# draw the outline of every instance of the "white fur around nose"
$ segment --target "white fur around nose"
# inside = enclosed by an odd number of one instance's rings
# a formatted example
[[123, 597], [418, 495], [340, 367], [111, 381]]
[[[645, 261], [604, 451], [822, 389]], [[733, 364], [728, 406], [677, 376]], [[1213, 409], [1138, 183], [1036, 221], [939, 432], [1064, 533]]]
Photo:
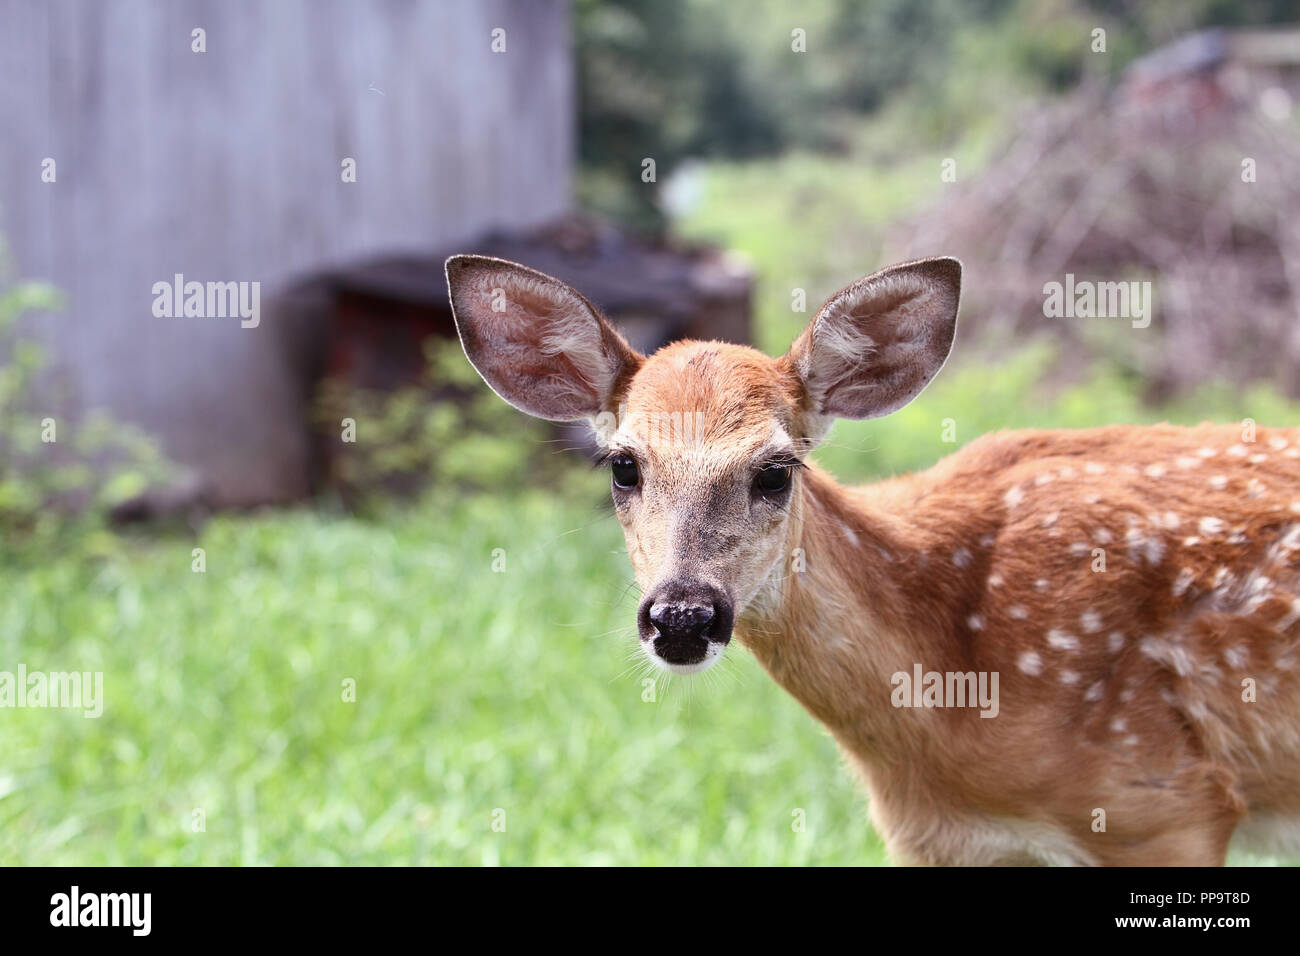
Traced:
[[653, 641], [642, 641], [641, 645], [647, 657], [659, 668], [669, 673], [686, 675], [700, 673], [709, 669], [721, 658], [726, 646], [720, 642], [708, 641], [703, 659], [693, 664], [675, 664], [662, 659], [653, 649]]

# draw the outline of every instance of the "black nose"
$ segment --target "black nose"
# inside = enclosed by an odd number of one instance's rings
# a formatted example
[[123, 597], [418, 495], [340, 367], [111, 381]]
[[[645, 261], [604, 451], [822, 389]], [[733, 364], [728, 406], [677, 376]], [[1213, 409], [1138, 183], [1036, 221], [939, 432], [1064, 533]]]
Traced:
[[692, 604], [684, 602], [653, 603], [648, 614], [650, 621], [661, 636], [675, 640], [704, 637], [706, 631], [715, 618], [715, 610], [711, 604]]
[[653, 589], [642, 601], [638, 613], [640, 635], [643, 641], [650, 642], [656, 655], [664, 660], [677, 664], [690, 664], [705, 660], [711, 643], [724, 645], [729, 642], [733, 625], [733, 609], [726, 594], [717, 588], [698, 582], [673, 580]]

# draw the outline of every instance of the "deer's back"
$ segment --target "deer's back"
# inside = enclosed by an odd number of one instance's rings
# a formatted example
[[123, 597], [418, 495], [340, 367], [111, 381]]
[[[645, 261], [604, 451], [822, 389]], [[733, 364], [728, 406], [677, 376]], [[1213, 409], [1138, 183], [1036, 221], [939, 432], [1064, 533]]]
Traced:
[[[1180, 826], [1211, 810], [1277, 818], [1300, 830], [1300, 429], [1260, 428], [1249, 442], [1237, 426], [1160, 427], [996, 433], [978, 440], [926, 472], [854, 491], [899, 516], [928, 561], [916, 584], [944, 589], [955, 624], [949, 639], [976, 668], [1000, 672], [1003, 725], [997, 735], [969, 720], [963, 744], [974, 755], [993, 738], [1001, 749], [986, 775], [987, 792], [1006, 800], [1008, 776], [1025, 780], [1007, 813], [1031, 816], [1035, 810], [1083, 821], [1085, 808], [1052, 807], [1054, 799], [1075, 800], [1082, 779], [1099, 805], [1149, 822], [1162, 805]], [[978, 791], [982, 771], [960, 771]]]

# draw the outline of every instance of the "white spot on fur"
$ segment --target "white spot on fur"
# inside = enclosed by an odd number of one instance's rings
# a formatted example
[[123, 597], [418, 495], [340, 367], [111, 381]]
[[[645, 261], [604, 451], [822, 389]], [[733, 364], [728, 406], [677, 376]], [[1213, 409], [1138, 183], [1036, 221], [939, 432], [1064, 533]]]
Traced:
[[1238, 645], [1225, 650], [1223, 656], [1226, 663], [1235, 670], [1241, 670], [1246, 667], [1249, 659], [1248, 651], [1244, 646]]
[[1277, 629], [1280, 631], [1286, 631], [1300, 619], [1300, 598], [1292, 599], [1289, 612], [1277, 622]]
[[1020, 654], [1017, 661], [1018, 666], [1021, 671], [1031, 676], [1037, 676], [1041, 674], [1042, 670], [1042, 661], [1040, 656], [1034, 651], [1025, 651]]
[[1288, 551], [1300, 550], [1300, 524], [1290, 526], [1278, 543], [1277, 548], [1282, 551], [1290, 552]]
[[1069, 651], [1074, 651], [1078, 649], [1079, 645], [1078, 639], [1074, 636], [1068, 633], [1058, 629], [1053, 629], [1048, 632], [1047, 638], [1048, 644], [1057, 649]]
[[1158, 564], [1163, 557], [1164, 547], [1163, 540], [1157, 535], [1146, 536], [1137, 527], [1130, 527], [1127, 531], [1125, 537], [1131, 559], [1136, 561], [1141, 557], [1148, 563], [1152, 565]]
[[1171, 666], [1179, 676], [1186, 676], [1192, 673], [1195, 667], [1194, 661], [1190, 653], [1186, 648], [1167, 641], [1151, 637], [1146, 637], [1141, 641], [1139, 646], [1142, 653], [1152, 659]]

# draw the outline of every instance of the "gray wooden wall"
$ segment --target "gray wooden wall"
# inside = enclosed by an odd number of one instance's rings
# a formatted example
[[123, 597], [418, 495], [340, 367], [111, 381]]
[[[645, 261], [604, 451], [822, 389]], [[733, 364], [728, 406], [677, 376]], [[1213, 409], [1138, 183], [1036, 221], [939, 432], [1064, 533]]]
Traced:
[[[300, 390], [292, 376], [295, 353], [316, 330], [276, 321], [270, 300], [274, 292], [311, 273], [383, 252], [433, 251], [492, 226], [529, 226], [569, 207], [574, 147], [572, 43], [568, 0], [154, 0], [0, 0], [0, 225], [16, 274], [52, 280], [69, 296], [67, 312], [40, 322], [83, 406], [101, 406], [156, 433], [170, 457], [197, 470], [228, 504], [282, 498], [302, 492], [306, 456]], [[155, 318], [152, 285], [179, 272], [196, 281], [261, 281], [262, 325], [245, 330], [235, 318]], [[341, 182], [342, 158], [356, 158], [357, 183]], [[56, 159], [57, 183], [40, 181], [44, 158]], [[191, 30], [206, 30], [206, 53], [191, 52]], [[506, 53], [491, 52], [492, 30], [505, 29]]]

